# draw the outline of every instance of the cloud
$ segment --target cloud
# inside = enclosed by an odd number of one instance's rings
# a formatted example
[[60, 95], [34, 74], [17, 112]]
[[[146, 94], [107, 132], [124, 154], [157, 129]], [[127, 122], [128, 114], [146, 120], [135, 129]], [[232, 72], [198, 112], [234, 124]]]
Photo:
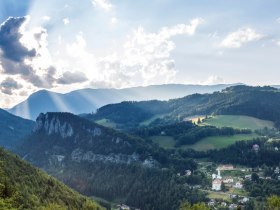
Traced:
[[280, 17], [276, 19], [276, 22], [280, 24]]
[[51, 17], [49, 16], [44, 16], [41, 18], [45, 21], [50, 21], [51, 19]]
[[72, 72], [66, 71], [68, 72], [64, 72], [63, 74], [57, 81], [58, 84], [69, 84], [80, 83], [84, 82], [88, 80], [84, 73], [82, 72]]
[[214, 75], [211, 76], [210, 76], [204, 81], [200, 81], [199, 84], [204, 85], [209, 85], [222, 84], [224, 83], [224, 79], [218, 76]]
[[120, 88], [121, 87], [156, 84], [161, 83], [168, 83], [172, 82], [176, 74], [175, 63], [171, 57], [171, 53], [176, 47], [175, 43], [171, 40], [174, 36], [181, 35], [186, 35], [190, 36], [195, 34], [197, 28], [203, 21], [202, 19], [198, 18], [193, 20], [188, 24], [180, 24], [170, 27], [164, 27], [160, 29], [158, 33], [147, 33], [143, 27], [139, 27], [135, 30], [132, 33], [124, 44], [121, 50], [122, 53], [115, 52], [108, 56], [99, 59], [96, 64], [97, 68], [102, 70], [103, 72], [99, 78], [94, 78], [93, 84], [99, 84], [101, 80], [103, 84], [111, 84], [111, 86]]
[[92, 0], [92, 4], [96, 7], [98, 7], [108, 12], [112, 10], [113, 6], [108, 0]]
[[2, 93], [9, 95], [12, 95], [13, 94], [13, 90], [17, 90], [22, 88], [23, 86], [13, 79], [14, 78], [9, 77], [7, 78], [3, 81], [2, 81], [0, 85], [0, 90], [1, 88]]
[[261, 34], [257, 33], [254, 29], [248, 28], [244, 29], [241, 29], [235, 32], [231, 33], [222, 41], [221, 46], [227, 48], [239, 48], [243, 46], [243, 45], [247, 43], [256, 41], [260, 40], [265, 37], [263, 34]]
[[67, 18], [64, 18], [63, 21], [64, 25], [68, 25], [70, 22], [71, 21]]
[[9, 60], [16, 62], [20, 62], [29, 57], [33, 57], [37, 54], [36, 53], [35, 49], [30, 50], [25, 47], [20, 41], [22, 37], [21, 28], [26, 20], [26, 17], [22, 17], [16, 18], [10, 17], [1, 25], [0, 30], [0, 46], [2, 53], [2, 57]]
[[35, 28], [31, 30], [26, 31], [25, 27], [28, 21], [29, 17], [17, 17], [19, 18], [10, 17], [1, 25], [0, 30], [0, 52], [1, 50], [0, 58], [1, 70], [3, 74], [10, 75], [20, 75], [22, 79], [32, 84], [33, 86], [38, 87], [48, 88], [52, 87], [55, 82], [54, 76], [56, 73], [56, 69], [50, 65], [51, 63], [50, 59], [48, 59], [48, 53], [46, 37], [47, 37], [47, 31], [42, 28]]

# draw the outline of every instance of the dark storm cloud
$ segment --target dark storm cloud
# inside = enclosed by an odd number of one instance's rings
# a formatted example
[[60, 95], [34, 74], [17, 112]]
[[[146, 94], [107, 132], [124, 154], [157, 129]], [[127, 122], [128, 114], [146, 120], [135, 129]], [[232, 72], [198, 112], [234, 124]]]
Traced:
[[9, 77], [7, 78], [3, 81], [1, 82], [0, 87], [1, 91], [5, 94], [10, 95], [12, 95], [13, 91], [13, 90], [17, 90], [22, 88], [23, 86], [13, 79]]
[[[27, 58], [30, 59], [34, 58], [38, 56], [35, 49], [29, 50], [19, 41], [23, 36], [20, 29], [26, 20], [26, 17], [17, 17], [19, 18], [10, 17], [1, 25], [0, 30], [0, 47], [1, 55], [0, 60], [3, 71], [4, 74], [13, 75], [21, 75], [22, 78], [36, 87], [45, 88], [49, 88], [53, 87], [55, 80], [54, 76], [57, 70], [53, 67], [49, 67], [46, 74], [42, 76], [38, 76], [35, 70], [32, 65], [28, 65], [23, 61]], [[43, 30], [41, 32], [34, 34], [34, 38], [39, 44], [43, 35], [47, 31]]]
[[85, 75], [84, 73], [80, 72], [72, 72], [66, 71], [68, 72], [63, 73], [62, 77], [60, 77], [57, 81], [58, 84], [70, 84], [84, 82], [88, 80]]
[[25, 58], [29, 57], [33, 57], [37, 55], [35, 49], [31, 50], [28, 50], [20, 41], [23, 35], [20, 32], [20, 28], [26, 20], [26, 18], [24, 17], [17, 17], [19, 18], [10, 17], [1, 25], [0, 30], [0, 46], [2, 53], [2, 57], [9, 60], [16, 62], [22, 62]]

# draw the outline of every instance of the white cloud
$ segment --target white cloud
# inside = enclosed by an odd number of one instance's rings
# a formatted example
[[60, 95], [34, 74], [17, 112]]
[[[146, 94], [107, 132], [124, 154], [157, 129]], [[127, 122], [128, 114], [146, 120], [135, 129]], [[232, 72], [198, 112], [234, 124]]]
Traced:
[[257, 33], [254, 29], [248, 28], [244, 29], [241, 29], [235, 32], [231, 33], [222, 41], [221, 46], [221, 47], [230, 48], [239, 48], [243, 46], [243, 45], [247, 43], [256, 41], [260, 40], [265, 37], [263, 34], [261, 34]]
[[276, 22], [280, 24], [280, 17], [276, 19]]
[[64, 18], [63, 21], [64, 25], [68, 25], [70, 22], [71, 21], [67, 18]]
[[210, 76], [204, 81], [200, 81], [199, 84], [204, 85], [209, 85], [222, 84], [224, 83], [224, 79], [218, 76], [214, 75], [211, 76]]
[[44, 16], [41, 18], [45, 21], [50, 21], [51, 19], [51, 17], [49, 16]]
[[113, 5], [107, 0], [92, 0], [92, 4], [96, 7], [98, 7], [106, 11], [111, 11], [113, 7]]
[[118, 20], [116, 17], [112, 17], [110, 21], [112, 25], [113, 24], [115, 24], [119, 21]]
[[277, 45], [280, 46], [280, 41], [279, 42], [278, 40]]
[[92, 84], [96, 87], [102, 86], [118, 88], [173, 82], [176, 73], [175, 62], [171, 57], [171, 53], [176, 47], [175, 43], [172, 40], [173, 37], [179, 35], [185, 35], [189, 36], [194, 35], [198, 25], [202, 23], [202, 19], [194, 19], [188, 24], [180, 24], [170, 27], [163, 27], [156, 33], [147, 32], [143, 27], [139, 27], [133, 31], [125, 40], [123, 43], [119, 43], [109, 51], [105, 52], [105, 56], [100, 56], [89, 51], [87, 43], [82, 33], [78, 34], [74, 43], [66, 43], [62, 40], [60, 53], [54, 57], [56, 65], [58, 69], [66, 69], [69, 71], [81, 70], [86, 74], [87, 78], [91, 79]]
[[[175, 49], [176, 45], [171, 39], [173, 37], [179, 35], [194, 35], [198, 25], [202, 23], [202, 19], [198, 18], [191, 21], [190, 24], [180, 24], [170, 27], [164, 27], [157, 33], [152, 33], [146, 32], [144, 28], [140, 27], [134, 31], [128, 38], [120, 52], [113, 53], [109, 56], [102, 58], [97, 62], [97, 68], [102, 69], [104, 73], [102, 78], [103, 84], [110, 84], [116, 87], [134, 86], [141, 85], [146, 85], [172, 82], [176, 74], [175, 66], [175, 62], [171, 57], [171, 52]], [[100, 81], [94, 81], [98, 83]], [[112, 84], [113, 80], [114, 84]]]

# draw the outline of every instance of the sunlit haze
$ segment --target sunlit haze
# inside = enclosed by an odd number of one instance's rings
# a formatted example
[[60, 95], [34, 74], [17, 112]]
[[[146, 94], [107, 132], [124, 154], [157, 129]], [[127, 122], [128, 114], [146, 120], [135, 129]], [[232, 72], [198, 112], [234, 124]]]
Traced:
[[23, 100], [32, 93], [40, 89], [46, 89], [61, 92], [84, 88], [120, 88], [172, 83], [181, 84], [200, 84], [204, 85], [226, 83], [243, 83], [251, 85], [275, 85], [279, 83], [280, 49], [280, 2], [276, 0], [230, 0], [226, 1], [216, 0], [211, 1], [203, 0], [192, 1], [186, 0], [145, 0], [139, 1], [117, 0], [62, 0], [58, 1], [52, 0], [45, 1], [35, 0], [18, 1], [14, 0], [1, 0], [0, 5], [0, 19], [1, 23], [0, 34], [0, 107], [5, 108], [10, 107]]

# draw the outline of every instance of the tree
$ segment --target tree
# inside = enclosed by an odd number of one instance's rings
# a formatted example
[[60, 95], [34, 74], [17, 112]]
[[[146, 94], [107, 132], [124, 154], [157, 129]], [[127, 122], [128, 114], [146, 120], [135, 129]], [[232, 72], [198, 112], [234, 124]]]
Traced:
[[193, 205], [191, 205], [187, 202], [183, 202], [180, 207], [180, 210], [212, 210], [204, 203], [197, 203]]
[[271, 196], [267, 199], [267, 206], [269, 210], [279, 210], [280, 208], [280, 197], [275, 195]]
[[257, 173], [252, 173], [251, 178], [253, 182], [258, 182], [259, 181], [259, 177]]

